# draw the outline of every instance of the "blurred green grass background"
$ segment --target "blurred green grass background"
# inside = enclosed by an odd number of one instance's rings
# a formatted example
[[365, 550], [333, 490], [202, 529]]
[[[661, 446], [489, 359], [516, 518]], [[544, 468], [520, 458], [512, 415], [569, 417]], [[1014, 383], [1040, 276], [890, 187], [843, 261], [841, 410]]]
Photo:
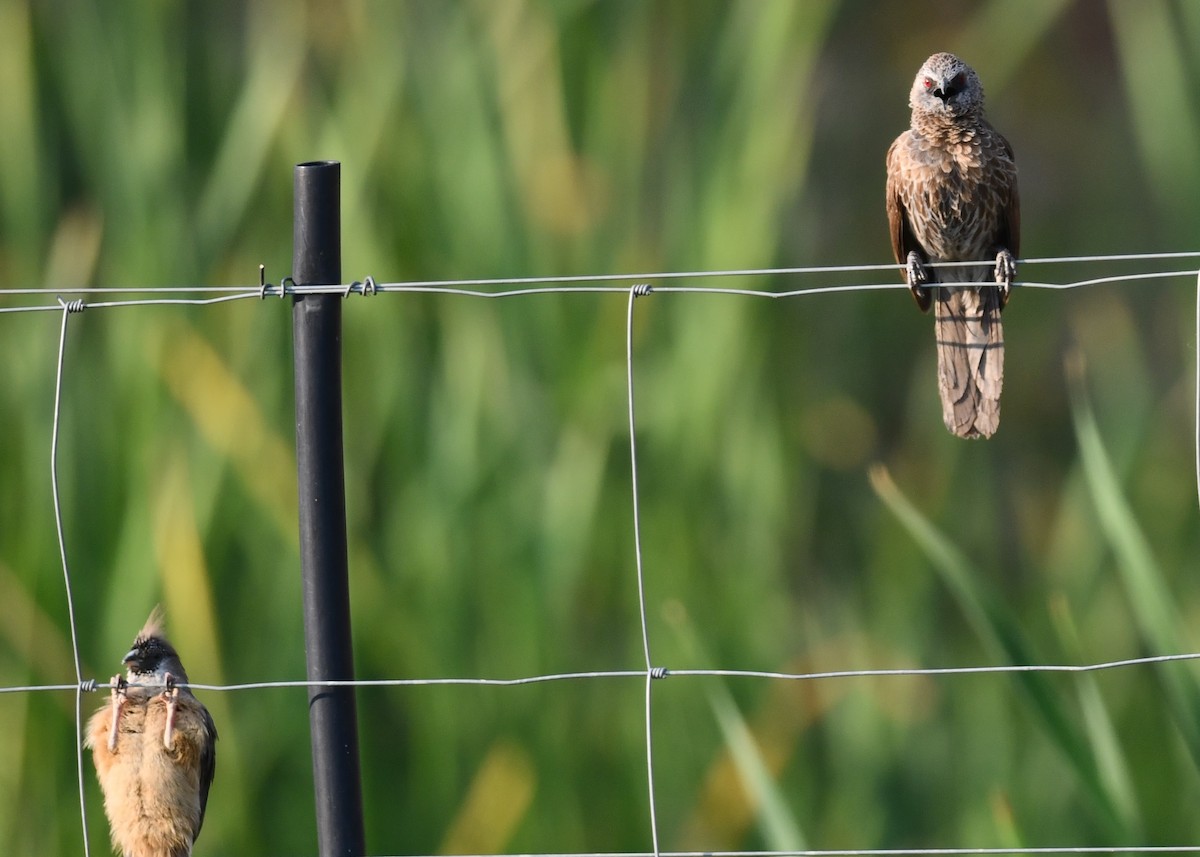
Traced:
[[[1014, 144], [1021, 170], [1025, 256], [1196, 249], [1200, 216], [1200, 4], [1179, 0], [919, 2], [784, 0], [169, 3], [0, 0], [0, 284], [7, 287], [118, 285], [252, 284], [261, 261], [276, 282], [290, 266], [292, 164], [325, 157], [343, 161], [344, 276], [390, 280], [888, 262], [882, 154], [908, 121], [907, 88], [927, 54], [952, 49], [980, 70], [992, 119]], [[991, 442], [963, 443], [944, 432], [936, 399], [932, 323], [896, 290], [777, 301], [660, 294], [639, 302], [635, 330], [647, 595], [655, 660], [663, 666], [787, 670], [1087, 662], [1198, 648], [1197, 515], [1193, 454], [1193, 295], [1187, 278], [1063, 292], [1018, 291], [1006, 312], [1007, 372], [1002, 429]], [[641, 666], [624, 410], [624, 296], [553, 296], [494, 302], [417, 295], [350, 300], [345, 307], [346, 458], [357, 675], [361, 678], [525, 675]], [[1193, 665], [1090, 674], [781, 682], [677, 678], [655, 684], [656, 783], [664, 849], [827, 848], [1172, 844], [1200, 842], [1200, 691]], [[61, 446], [63, 505], [85, 673], [104, 681], [157, 600], [195, 682], [239, 682], [304, 677], [296, 526], [289, 304], [269, 301], [216, 307], [97, 310], [70, 319]], [[370, 853], [608, 851], [649, 849], [640, 681], [609, 680], [528, 687], [367, 689], [358, 693]], [[73, 681], [69, 630], [48, 485], [57, 313], [0, 314], [0, 685]], [[204, 694], [222, 732], [217, 778], [198, 855], [316, 853], [304, 690]], [[0, 854], [80, 854], [72, 694], [0, 694]], [[1063, 282], [1136, 266], [1025, 267], [1021, 277]], [[86, 762], [92, 854], [107, 851], [101, 800]], [[728, 283], [781, 290], [803, 284], [781, 278]]]

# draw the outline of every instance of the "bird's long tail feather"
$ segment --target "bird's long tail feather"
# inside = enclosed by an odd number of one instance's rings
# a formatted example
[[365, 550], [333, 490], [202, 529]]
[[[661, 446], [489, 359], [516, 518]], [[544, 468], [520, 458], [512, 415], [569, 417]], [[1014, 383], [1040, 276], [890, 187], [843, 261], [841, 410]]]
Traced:
[[938, 364], [938, 381], [945, 425], [954, 434], [964, 438], [989, 437], [998, 429], [1003, 376], [1004, 346], [998, 289], [985, 286], [941, 286], [936, 289], [935, 312]]

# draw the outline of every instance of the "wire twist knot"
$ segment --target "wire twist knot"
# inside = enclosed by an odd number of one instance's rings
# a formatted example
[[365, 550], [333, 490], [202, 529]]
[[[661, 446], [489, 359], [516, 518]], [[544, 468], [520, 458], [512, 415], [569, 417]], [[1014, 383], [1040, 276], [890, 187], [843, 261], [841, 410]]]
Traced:
[[667, 677], [670, 673], [669, 669], [665, 667], [654, 667], [649, 670], [649, 672], [651, 679], [662, 679]]
[[64, 300], [60, 295], [57, 299], [59, 304], [68, 314], [81, 313], [86, 309], [86, 303], [81, 299], [77, 299], [69, 301]]
[[79, 688], [82, 692], [87, 693], [95, 692], [97, 685], [97, 680], [93, 678], [84, 680], [79, 683]]
[[[275, 288], [274, 284], [270, 283], [265, 280], [265, 274], [263, 266], [260, 265], [260, 283], [259, 296], [260, 300], [265, 299], [269, 294], [271, 289]], [[278, 295], [282, 300], [286, 295], [286, 287], [289, 282], [293, 287], [296, 285], [294, 280], [290, 275], [284, 277], [281, 281], [278, 287], [279, 290]]]
[[346, 288], [343, 294], [343, 298], [348, 298], [353, 292], [356, 286], [360, 288], [360, 293], [364, 296], [377, 294], [378, 290], [377, 284], [372, 276], [367, 276], [364, 281], [352, 281]]
[[650, 295], [653, 291], [652, 285], [648, 283], [643, 283], [639, 284], [635, 284], [632, 288], [632, 292], [635, 297], [642, 297]]

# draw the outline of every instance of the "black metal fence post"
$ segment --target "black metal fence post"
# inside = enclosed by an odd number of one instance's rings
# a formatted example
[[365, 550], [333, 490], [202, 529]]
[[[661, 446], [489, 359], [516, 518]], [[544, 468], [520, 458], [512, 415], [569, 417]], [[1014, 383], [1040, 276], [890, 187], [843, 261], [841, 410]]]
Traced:
[[[293, 304], [293, 318], [300, 540], [308, 681], [349, 680], [354, 679], [349, 596], [343, 453], [341, 369], [341, 295], [296, 295]], [[354, 687], [310, 688], [309, 707], [320, 857], [357, 857], [365, 852], [355, 694]], [[292, 276], [297, 285], [334, 284], [341, 280], [340, 205], [340, 164], [334, 161], [297, 164], [294, 174], [294, 244]]]

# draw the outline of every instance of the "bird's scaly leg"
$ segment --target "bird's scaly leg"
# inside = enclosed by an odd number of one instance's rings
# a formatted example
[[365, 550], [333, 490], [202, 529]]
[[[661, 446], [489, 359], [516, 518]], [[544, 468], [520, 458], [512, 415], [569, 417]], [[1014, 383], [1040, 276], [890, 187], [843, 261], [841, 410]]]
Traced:
[[108, 748], [111, 753], [116, 751], [121, 713], [126, 699], [126, 681], [124, 677], [117, 675], [111, 679], [112, 689], [111, 693], [112, 711], [112, 720], [108, 743]]
[[167, 708], [163, 740], [164, 746], [168, 751], [173, 748], [174, 723], [177, 710], [177, 701], [180, 689], [176, 686], [174, 676], [166, 672], [164, 696], [166, 698]]
[[930, 289], [922, 284], [928, 281], [928, 272], [917, 251], [910, 251], [907, 256], [905, 270], [907, 283], [915, 301], [922, 312], [928, 311], [931, 301]]
[[1010, 294], [1011, 288], [1016, 272], [1016, 263], [1010, 251], [1006, 249], [1000, 249], [996, 256], [995, 279], [1000, 291], [1000, 303], [1001, 309], [1007, 304]]

